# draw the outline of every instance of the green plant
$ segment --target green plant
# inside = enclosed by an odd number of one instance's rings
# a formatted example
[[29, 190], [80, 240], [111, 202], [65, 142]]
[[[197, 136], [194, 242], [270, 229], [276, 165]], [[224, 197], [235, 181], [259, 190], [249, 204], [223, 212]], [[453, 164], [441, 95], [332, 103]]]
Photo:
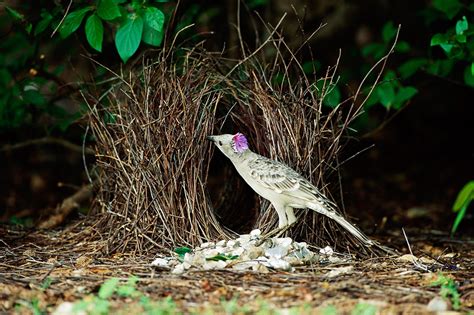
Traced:
[[[146, 1], [142, 0], [97, 0], [93, 1], [76, 1], [71, 7], [65, 8], [67, 15], [61, 16], [63, 7], [50, 12], [44, 7], [41, 11], [39, 21], [35, 23], [33, 35], [38, 37], [49, 28], [58, 30], [62, 39], [66, 39], [72, 34], [80, 30], [81, 25], [84, 25], [84, 33], [87, 41], [91, 48], [98, 52], [102, 52], [105, 32], [115, 30], [114, 43], [121, 58], [124, 63], [137, 51], [141, 42], [156, 47], [161, 45], [164, 34], [166, 17], [163, 9], [165, 0]], [[30, 35], [33, 29], [33, 23], [29, 22], [24, 15], [15, 9], [6, 7], [11, 16], [25, 25], [25, 31]]]
[[377, 307], [374, 305], [366, 303], [358, 303], [352, 311], [351, 314], [354, 315], [375, 315], [377, 312]]
[[[420, 72], [439, 78], [462, 84], [469, 88], [474, 87], [474, 15], [474, 4], [464, 5], [458, 0], [433, 0], [431, 4], [417, 12], [418, 30], [421, 38], [425, 33], [429, 40], [422, 42], [415, 42], [399, 40], [394, 49], [397, 58], [387, 67], [382, 79], [364, 105], [366, 112], [362, 114], [357, 122], [359, 128], [375, 128], [373, 120], [369, 119], [368, 110], [375, 106], [381, 105], [388, 110], [398, 110], [415, 97], [423, 86], [423, 81], [415, 80], [414, 76]], [[378, 60], [388, 52], [391, 46], [397, 30], [392, 20], [383, 25], [380, 35], [381, 40], [364, 46], [360, 51], [361, 56], [368, 60]], [[347, 77], [353, 76], [350, 70], [344, 70], [341, 75], [341, 84], [347, 84]], [[411, 26], [402, 25], [400, 36], [401, 39], [405, 38], [406, 30], [411, 31]], [[367, 65], [363, 63], [359, 71], [366, 69]]]
[[323, 315], [337, 315], [338, 313], [337, 308], [333, 305], [329, 305], [320, 310]]
[[32, 298], [31, 301], [22, 301], [22, 300], [17, 302], [15, 308], [19, 314], [24, 312], [24, 308], [26, 308], [34, 315], [41, 315], [46, 314], [46, 311], [41, 309], [38, 298]]
[[[104, 45], [113, 43], [121, 60], [125, 63], [135, 54], [141, 44], [157, 47], [162, 44], [167, 20], [174, 9], [174, 5], [166, 0], [94, 0], [92, 1], [75, 1], [64, 7], [60, 2], [42, 1], [31, 3], [18, 3], [16, 8], [5, 6], [5, 11], [0, 14], [0, 30], [9, 30], [2, 35], [0, 46], [0, 131], [36, 124], [42, 124], [47, 121], [49, 130], [57, 128], [64, 132], [71, 123], [79, 119], [87, 109], [85, 106], [74, 110], [63, 105], [60, 101], [66, 99], [79, 90], [82, 85], [71, 84], [69, 80], [81, 81], [81, 79], [71, 79], [71, 70], [65, 71], [67, 62], [77, 56], [77, 52], [81, 47], [81, 41], [68, 40], [75, 33], [78, 40], [84, 38], [91, 53], [101, 53], [105, 55], [116, 54], [114, 50], [109, 48], [105, 52]], [[104, 68], [98, 66], [94, 77], [99, 78], [104, 72]], [[53, 55], [66, 51], [61, 60], [55, 60]], [[68, 78], [65, 82], [63, 77]]]
[[450, 299], [452, 306], [454, 310], [458, 310], [461, 306], [460, 295], [457, 289], [457, 286], [453, 279], [447, 276], [442, 273], [438, 273], [438, 274], [435, 280], [431, 282], [430, 286], [440, 286], [440, 295], [446, 299]]
[[[419, 91], [413, 86], [406, 86], [402, 84], [396, 71], [394, 70], [388, 70], [385, 74], [381, 83], [376, 86], [368, 100], [364, 105], [366, 109], [368, 109], [376, 104], [380, 104], [387, 109], [392, 109], [399, 110], [405, 103], [416, 95]], [[391, 47], [397, 32], [397, 29], [392, 21], [388, 21], [382, 28], [382, 43], [373, 43], [364, 47], [361, 52], [364, 57], [372, 58], [378, 60], [384, 56]], [[409, 43], [405, 41], [398, 41], [395, 46], [394, 51], [398, 53], [407, 53], [411, 48]], [[397, 72], [401, 72], [399, 68]], [[402, 74], [401, 78], [405, 78]]]
[[97, 294], [83, 298], [83, 299], [74, 303], [73, 308], [73, 312], [85, 312], [89, 314], [108, 314], [113, 312], [113, 306], [110, 299], [114, 298], [116, 299], [123, 298], [131, 299], [142, 308], [144, 314], [159, 314], [163, 315], [172, 314], [180, 314], [177, 309], [178, 308], [170, 296], [162, 300], [157, 301], [153, 301], [148, 297], [138, 290], [136, 286], [139, 280], [136, 276], [132, 276], [128, 278], [126, 283], [122, 284], [118, 278], [111, 278], [105, 281], [101, 286]]
[[469, 206], [474, 198], [474, 181], [470, 181], [466, 184], [465, 184], [458, 194], [452, 208], [453, 212], [458, 213], [451, 229], [451, 237], [455, 233], [460, 223], [463, 219]]

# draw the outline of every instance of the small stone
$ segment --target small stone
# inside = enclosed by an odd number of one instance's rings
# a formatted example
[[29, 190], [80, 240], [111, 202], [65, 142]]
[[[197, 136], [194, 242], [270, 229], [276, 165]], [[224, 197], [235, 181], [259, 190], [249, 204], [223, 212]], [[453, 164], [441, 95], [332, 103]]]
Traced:
[[218, 242], [217, 241], [216, 246], [225, 247], [226, 245], [226, 241], [224, 240], [222, 240]]
[[168, 267], [169, 263], [170, 262], [166, 259], [162, 258], [156, 258], [151, 264], [152, 266], [163, 267]]
[[261, 235], [261, 230], [259, 229], [255, 229], [250, 232], [251, 239], [259, 239]]
[[275, 258], [272, 258], [268, 259], [268, 262], [271, 267], [275, 269], [287, 271], [291, 271], [292, 268], [290, 264], [286, 261], [282, 259]]
[[203, 265], [203, 269], [205, 270], [209, 270], [222, 269], [226, 267], [228, 262], [220, 260], [218, 261], [208, 261]]
[[74, 308], [74, 303], [68, 302], [63, 302], [56, 308], [52, 314], [55, 315], [66, 315], [75, 314], [80, 315], [84, 315], [87, 313], [84, 311], [76, 311]]
[[241, 256], [244, 251], [244, 249], [240, 247], [235, 249], [230, 253], [234, 256]]
[[325, 248], [320, 249], [320, 254], [327, 256], [332, 256], [334, 252], [332, 248], [330, 246], [326, 246]]
[[345, 266], [347, 267], [343, 267], [335, 268], [329, 271], [325, 276], [328, 278], [332, 278], [337, 277], [341, 275], [349, 273], [353, 271], [353, 266]]
[[269, 273], [269, 269], [264, 265], [260, 263], [256, 263], [258, 264], [253, 265], [252, 270], [257, 272], [264, 273]]
[[214, 247], [215, 245], [215, 243], [213, 242], [204, 242], [206, 243], [202, 243], [200, 246], [200, 248], [205, 248]]
[[180, 274], [184, 273], [185, 269], [183, 265], [184, 264], [178, 264], [172, 271], [173, 274]]
[[244, 259], [248, 259], [253, 260], [251, 259], [256, 259], [264, 255], [264, 251], [262, 248], [253, 246], [249, 248], [248, 248], [243, 255], [244, 257]]
[[438, 296], [436, 297], [435, 297], [431, 300], [430, 301], [427, 306], [427, 309], [432, 312], [443, 312], [447, 311], [448, 307], [448, 305], [446, 301], [442, 298]]

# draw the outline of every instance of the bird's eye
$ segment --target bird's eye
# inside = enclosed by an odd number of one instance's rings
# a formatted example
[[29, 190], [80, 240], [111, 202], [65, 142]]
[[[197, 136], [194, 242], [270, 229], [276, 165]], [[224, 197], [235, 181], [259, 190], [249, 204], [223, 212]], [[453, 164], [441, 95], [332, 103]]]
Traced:
[[221, 147], [222, 145], [222, 141], [219, 141], [218, 143]]

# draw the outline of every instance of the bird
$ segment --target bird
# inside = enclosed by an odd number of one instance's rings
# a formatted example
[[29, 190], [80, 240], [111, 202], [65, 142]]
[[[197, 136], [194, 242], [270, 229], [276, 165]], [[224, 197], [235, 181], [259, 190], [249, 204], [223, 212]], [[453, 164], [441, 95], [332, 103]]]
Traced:
[[316, 188], [313, 184], [292, 168], [278, 161], [267, 158], [252, 151], [249, 147], [247, 139], [244, 134], [239, 132], [234, 134], [211, 135], [206, 138], [213, 142], [217, 147], [232, 163], [239, 174], [252, 189], [259, 195], [270, 202], [277, 212], [278, 218], [278, 228], [273, 231], [279, 235], [295, 224], [297, 220], [293, 209], [303, 209], [307, 208], [317, 212], [335, 221], [366, 246], [371, 246], [375, 242], [337, 212], [337, 206]]

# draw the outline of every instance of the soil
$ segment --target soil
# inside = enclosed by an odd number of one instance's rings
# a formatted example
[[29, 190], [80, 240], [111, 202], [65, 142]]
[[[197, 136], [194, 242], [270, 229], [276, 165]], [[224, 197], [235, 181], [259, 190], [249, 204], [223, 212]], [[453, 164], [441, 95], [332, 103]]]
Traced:
[[[337, 264], [322, 264], [300, 267], [294, 272], [281, 272], [271, 271], [267, 273], [223, 271], [197, 271], [175, 276], [168, 270], [161, 270], [149, 265], [154, 256], [139, 256], [118, 253], [110, 257], [102, 254], [103, 242], [77, 242], [79, 233], [86, 231], [82, 220], [62, 229], [47, 232], [22, 230], [6, 225], [1, 227], [0, 276], [0, 308], [1, 312], [32, 313], [28, 307], [19, 307], [36, 299], [40, 309], [51, 314], [60, 303], [78, 301], [91, 294], [97, 294], [101, 284], [110, 277], [126, 279], [133, 275], [139, 277], [138, 289], [153, 300], [171, 297], [181, 312], [199, 312], [211, 309], [217, 314], [224, 313], [223, 301], [235, 301], [247, 310], [256, 311], [262, 307], [262, 300], [276, 309], [290, 309], [298, 306], [303, 313], [316, 314], [331, 305], [336, 307], [339, 313], [349, 313], [361, 302], [376, 305], [379, 314], [398, 313], [429, 313], [426, 307], [429, 302], [440, 294], [440, 287], [430, 285], [440, 272], [454, 279], [461, 299], [461, 312], [474, 309], [474, 239], [454, 240], [439, 232], [433, 230], [428, 234], [408, 232], [411, 249], [418, 258], [424, 258], [420, 264], [415, 264], [409, 256], [376, 258]], [[404, 237], [396, 233], [382, 242], [400, 249], [402, 255], [408, 252]], [[134, 306], [133, 300], [122, 298], [112, 298], [112, 310], [124, 310]], [[329, 271], [337, 271], [335, 276], [330, 276]], [[44, 285], [47, 278], [48, 285]]]

